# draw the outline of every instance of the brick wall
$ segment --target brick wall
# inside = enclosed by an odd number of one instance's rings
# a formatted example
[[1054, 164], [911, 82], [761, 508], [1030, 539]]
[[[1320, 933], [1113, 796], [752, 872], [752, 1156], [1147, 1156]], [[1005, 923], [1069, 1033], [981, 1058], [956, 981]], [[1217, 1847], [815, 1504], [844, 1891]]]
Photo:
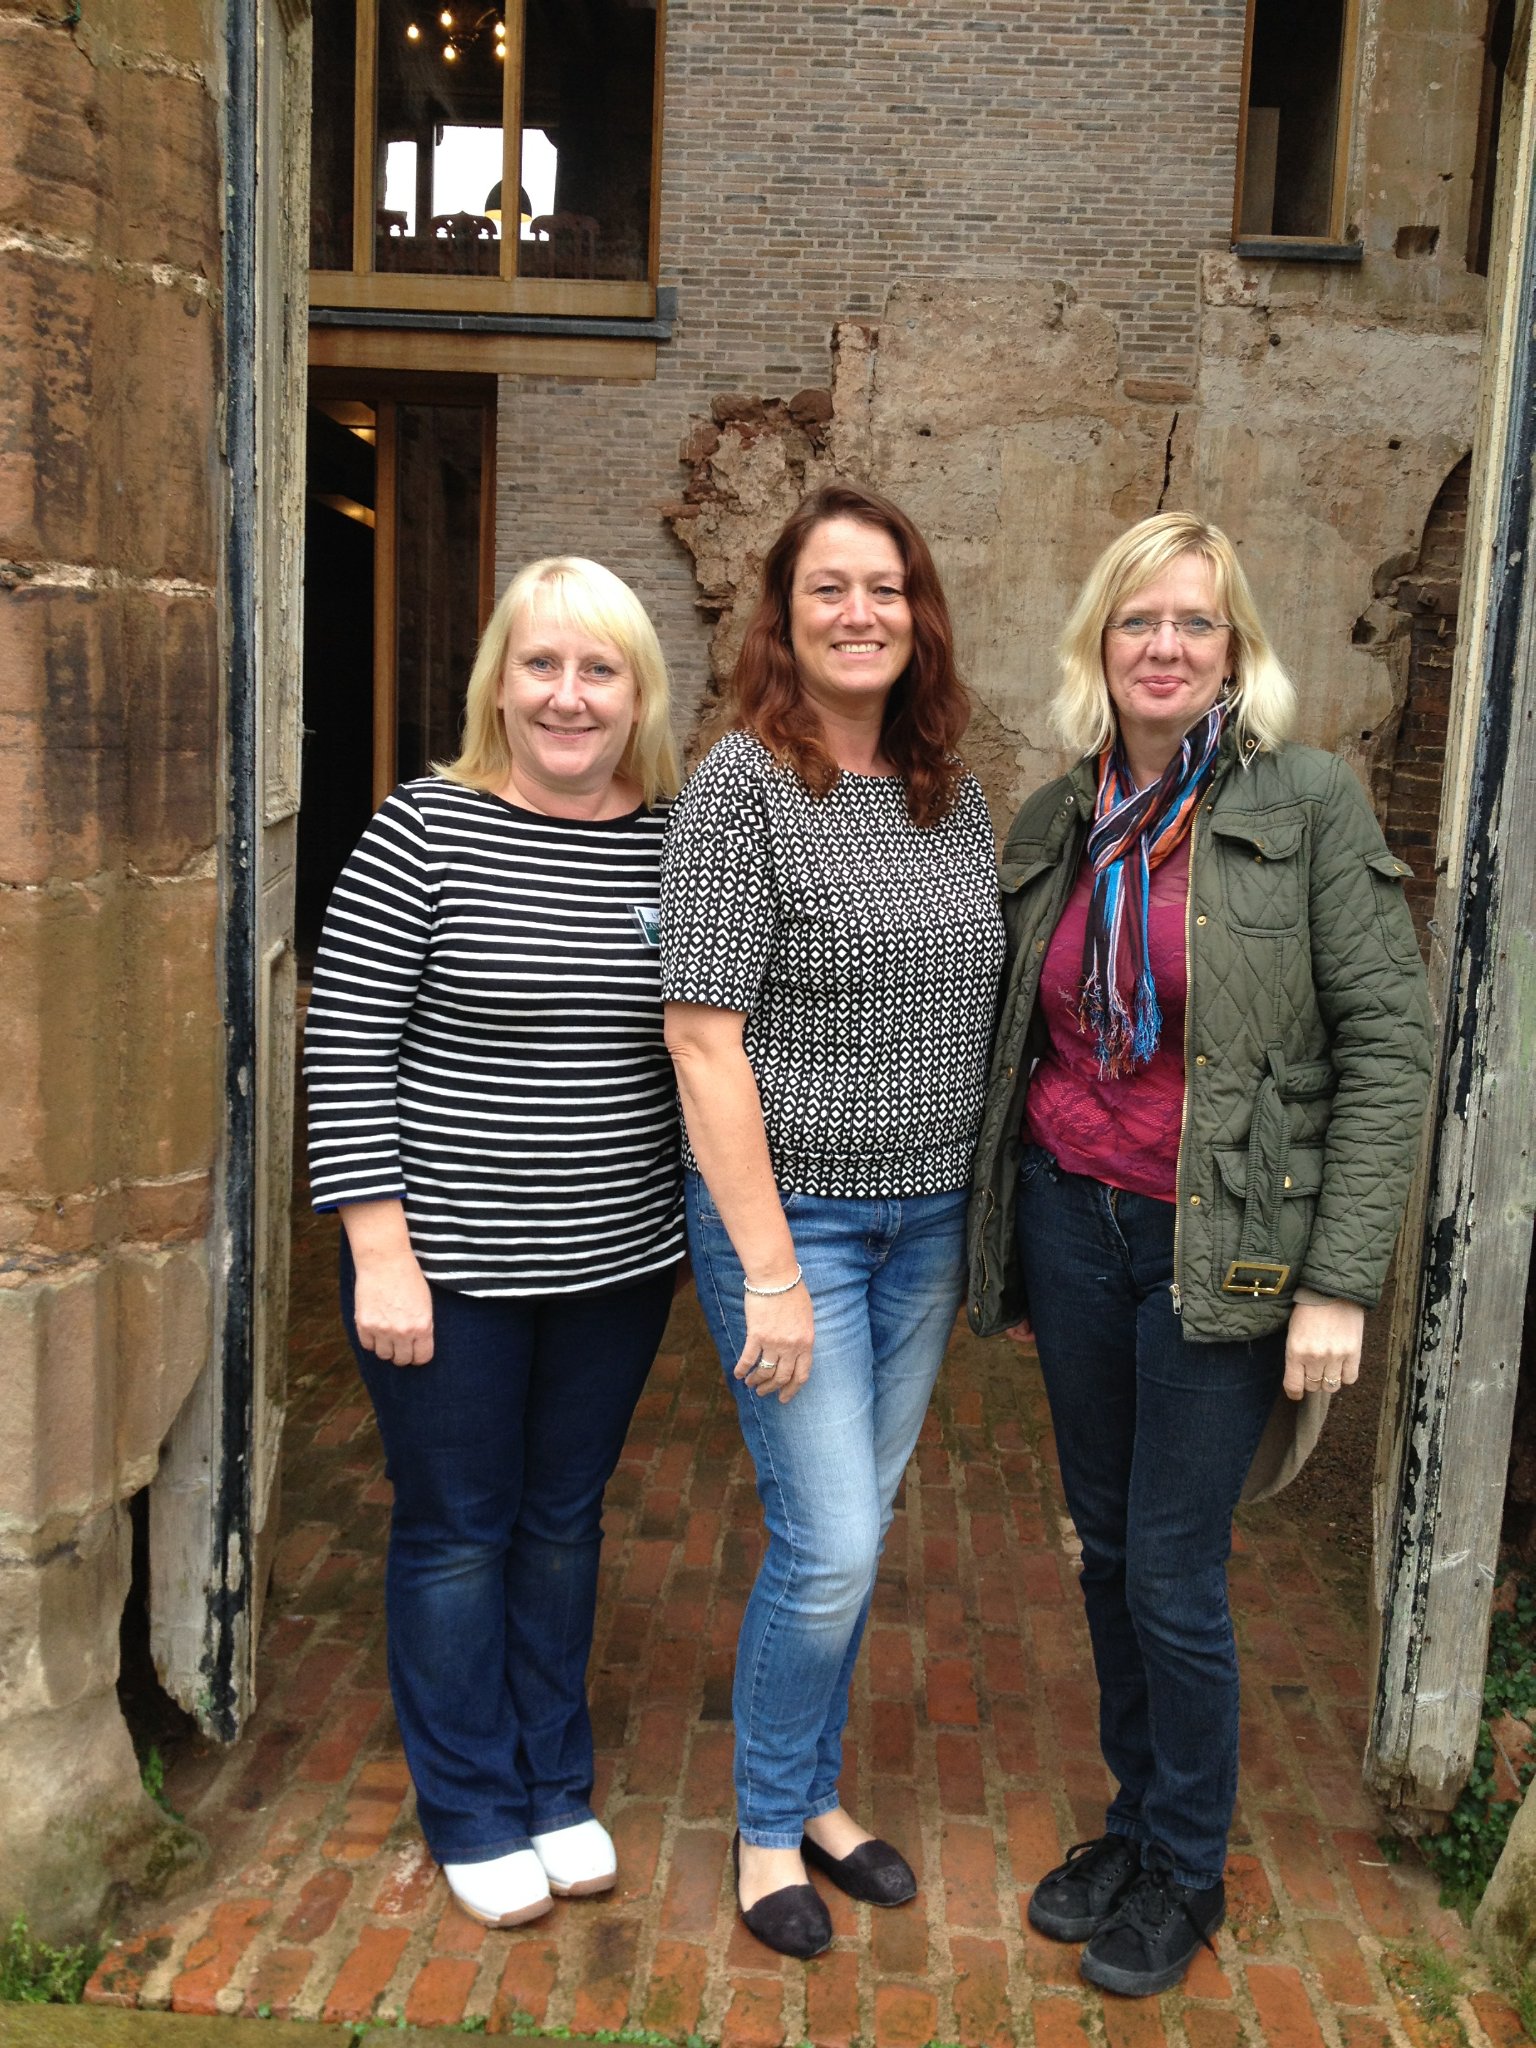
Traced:
[[829, 5], [807, 0], [668, 0], [661, 278], [681, 291], [678, 336], [660, 351], [655, 384], [615, 387], [504, 380], [498, 473], [498, 562], [503, 576], [528, 557], [572, 546], [600, 556], [639, 587], [689, 690], [702, 674], [704, 635], [695, 611], [691, 567], [656, 510], [678, 487], [677, 446], [688, 422], [721, 390], [782, 396], [827, 383], [833, 322], [880, 314], [896, 279], [1062, 279], [1117, 319], [1124, 375], [1187, 387], [1196, 373], [1199, 254], [1225, 245], [1229, 231], [1244, 14], [1243, 0], [1173, 0], [1154, 14], [1134, 0], [1089, 9], [1061, 0], [943, 0], [943, 4]]
[[1427, 953], [1426, 923], [1432, 911], [1435, 891], [1435, 858], [1456, 635], [1459, 587], [1465, 542], [1471, 462], [1468, 456], [1449, 474], [1426, 521], [1418, 563], [1396, 586], [1395, 602], [1411, 619], [1408, 684], [1395, 745], [1386, 796], [1385, 831], [1395, 853], [1415, 870], [1406, 891], [1421, 941]]

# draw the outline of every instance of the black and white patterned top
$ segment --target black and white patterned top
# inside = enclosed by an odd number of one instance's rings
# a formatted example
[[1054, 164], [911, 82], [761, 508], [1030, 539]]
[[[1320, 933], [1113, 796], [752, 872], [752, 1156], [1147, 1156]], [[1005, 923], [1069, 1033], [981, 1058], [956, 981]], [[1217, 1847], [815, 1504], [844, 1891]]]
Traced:
[[966, 1185], [978, 1128], [1003, 942], [991, 827], [980, 787], [968, 774], [955, 809], [937, 826], [919, 830], [908, 817], [902, 779], [843, 773], [829, 796], [817, 798], [753, 736], [734, 732], [717, 743], [690, 779], [675, 808], [662, 863], [662, 988], [664, 999], [745, 1011], [744, 1046], [758, 1084], [775, 1177], [782, 1188], [820, 1196], [878, 1198], [950, 1191]]
[[439, 778], [402, 784], [373, 818], [335, 887], [325, 923], [306, 1032], [312, 1196], [317, 1208], [381, 1197], [403, 1197], [412, 1246], [429, 1280], [476, 1297], [563, 1294], [618, 1285], [669, 1266], [683, 1251], [677, 1111], [672, 1069], [663, 1043], [655, 921], [667, 807], [594, 822], [549, 818]]

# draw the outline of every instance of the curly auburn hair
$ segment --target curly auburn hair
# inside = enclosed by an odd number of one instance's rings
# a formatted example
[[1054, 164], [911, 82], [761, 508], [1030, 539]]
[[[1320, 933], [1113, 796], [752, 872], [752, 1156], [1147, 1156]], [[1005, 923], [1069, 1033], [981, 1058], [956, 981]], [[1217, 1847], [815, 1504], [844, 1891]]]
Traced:
[[952, 627], [942, 586], [927, 544], [909, 517], [890, 501], [859, 484], [835, 480], [805, 498], [782, 529], [764, 563], [762, 589], [729, 684], [728, 721], [735, 729], [751, 732], [817, 796], [828, 796], [842, 772], [827, 746], [817, 711], [802, 689], [791, 643], [791, 596], [797, 562], [814, 528], [841, 517], [886, 532], [902, 557], [913, 635], [912, 657], [889, 693], [883, 713], [881, 749], [904, 781], [908, 814], [920, 828], [938, 824], [956, 804], [963, 768], [954, 751], [970, 718], [970, 700], [954, 666]]

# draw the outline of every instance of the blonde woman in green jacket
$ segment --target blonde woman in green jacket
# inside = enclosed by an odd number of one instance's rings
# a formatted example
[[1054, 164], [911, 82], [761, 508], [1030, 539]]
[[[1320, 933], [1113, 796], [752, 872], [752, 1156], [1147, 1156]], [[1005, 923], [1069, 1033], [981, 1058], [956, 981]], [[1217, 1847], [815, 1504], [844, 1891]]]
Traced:
[[1424, 980], [1402, 880], [1357, 780], [1335, 757], [1288, 743], [1295, 695], [1269, 644], [1230, 541], [1205, 521], [1177, 512], [1143, 521], [1110, 546], [1090, 575], [1064, 632], [1055, 722], [1078, 765], [1023, 806], [1005, 845], [1001, 875], [1009, 960], [974, 1180], [970, 1320], [980, 1332], [1033, 1330], [1047, 1388], [1066, 1498], [1083, 1546], [1082, 1583], [1099, 1682], [1101, 1748], [1117, 1786], [1100, 1838], [1078, 1846], [1034, 1888], [1028, 1917], [1047, 1937], [1083, 1943], [1083, 1976], [1121, 1995], [1151, 1995], [1176, 1983], [1224, 1917], [1223, 1870], [1238, 1773], [1238, 1677], [1225, 1580], [1233, 1509], [1244, 1489], [1280, 1483], [1333, 1391], [1357, 1378], [1365, 1312], [1377, 1300], [1400, 1220], [1428, 1087], [1429, 1045]]

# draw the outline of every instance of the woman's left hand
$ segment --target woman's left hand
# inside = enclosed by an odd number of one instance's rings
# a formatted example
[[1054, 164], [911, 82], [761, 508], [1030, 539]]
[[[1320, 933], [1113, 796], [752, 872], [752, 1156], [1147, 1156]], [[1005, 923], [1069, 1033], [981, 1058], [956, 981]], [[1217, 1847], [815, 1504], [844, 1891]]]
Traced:
[[1314, 1296], [1305, 1301], [1297, 1299], [1288, 1326], [1283, 1387], [1288, 1398], [1298, 1401], [1313, 1390], [1333, 1391], [1357, 1381], [1364, 1333], [1365, 1310], [1357, 1303]]

